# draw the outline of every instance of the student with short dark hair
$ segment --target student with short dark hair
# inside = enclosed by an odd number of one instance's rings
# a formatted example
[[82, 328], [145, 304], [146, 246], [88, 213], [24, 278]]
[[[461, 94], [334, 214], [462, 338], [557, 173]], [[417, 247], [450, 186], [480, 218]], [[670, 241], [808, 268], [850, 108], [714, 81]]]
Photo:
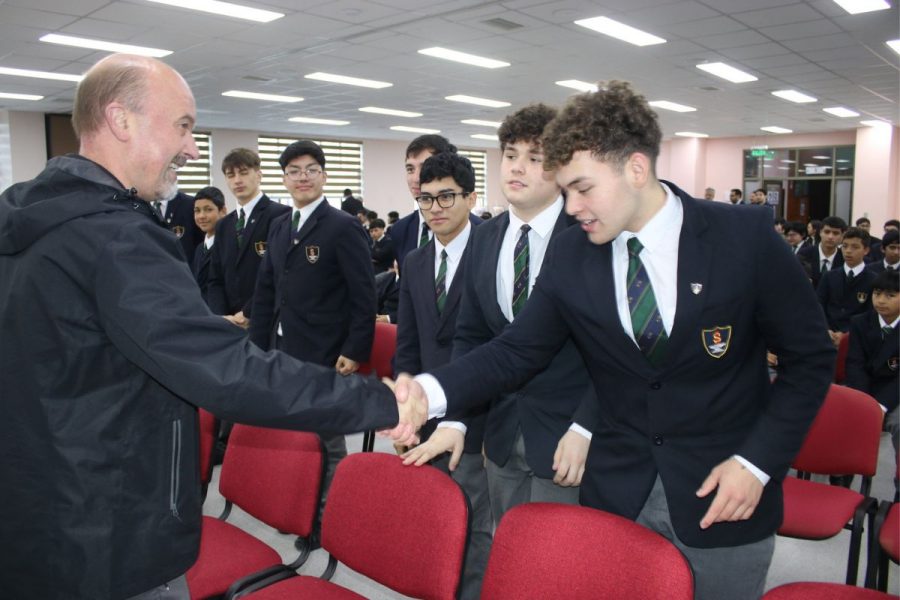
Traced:
[[895, 270], [880, 272], [872, 281], [872, 310], [851, 318], [849, 345], [846, 363], [846, 374], [845, 385], [868, 393], [878, 401], [886, 412], [884, 427], [890, 434], [896, 458], [900, 449], [900, 417], [898, 413], [898, 351], [900, 344], [898, 329], [900, 322], [900, 273]]
[[828, 216], [822, 222], [822, 226], [818, 234], [820, 241], [817, 245], [804, 248], [796, 255], [810, 264], [812, 271], [812, 285], [817, 288], [822, 275], [826, 272], [840, 267], [845, 263], [840, 247], [841, 241], [847, 228], [846, 222], [838, 216]]
[[785, 239], [791, 247], [794, 254], [797, 254], [803, 246], [806, 233], [806, 228], [801, 221], [791, 221], [786, 223], [784, 230]]
[[379, 274], [389, 270], [394, 262], [394, 254], [392, 237], [386, 233], [386, 225], [384, 221], [378, 217], [370, 221], [368, 231], [371, 238], [371, 258], [375, 275]]
[[886, 270], [896, 270], [900, 269], [900, 233], [896, 230], [888, 230], [884, 235], [881, 245], [882, 258], [876, 262], [872, 262], [867, 265], [867, 269], [877, 274]]
[[[430, 242], [408, 254], [400, 281], [396, 359], [396, 371], [415, 374], [450, 362], [457, 320], [465, 290], [465, 274], [469, 266], [468, 255], [473, 227], [467, 217], [476, 200], [474, 169], [468, 159], [455, 153], [446, 152], [429, 156], [421, 166], [418, 205], [434, 236]], [[482, 448], [485, 409], [467, 422], [468, 428], [457, 422], [430, 421], [422, 432], [423, 443], [404, 454], [407, 463], [424, 464], [428, 462], [450, 474], [466, 492], [472, 505], [471, 532], [468, 540], [459, 595], [462, 600], [478, 600], [492, 538], [491, 511]], [[451, 455], [444, 451], [452, 447]]]
[[199, 243], [194, 253], [190, 268], [200, 288], [203, 299], [207, 301], [208, 275], [211, 251], [214, 244], [216, 223], [226, 215], [225, 200], [223, 193], [216, 187], [210, 186], [201, 189], [196, 193], [194, 201], [194, 219], [197, 226], [205, 235], [204, 240]]
[[852, 227], [847, 230], [843, 237], [842, 251], [844, 259], [842, 268], [834, 269], [823, 274], [817, 288], [817, 296], [826, 316], [829, 332], [836, 346], [842, 334], [848, 331], [851, 317], [864, 312], [871, 308], [871, 287], [874, 274], [866, 269], [864, 258], [869, 250], [869, 235], [862, 229]]

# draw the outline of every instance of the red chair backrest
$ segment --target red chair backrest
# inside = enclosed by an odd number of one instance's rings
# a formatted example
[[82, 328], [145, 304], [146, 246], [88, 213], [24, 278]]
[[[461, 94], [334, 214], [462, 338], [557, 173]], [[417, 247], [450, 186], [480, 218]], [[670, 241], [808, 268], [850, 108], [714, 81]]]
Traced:
[[556, 600], [582, 600], [624, 598], [665, 598], [669, 600], [691, 600], [693, 596], [693, 576], [688, 562], [673, 544], [658, 534], [627, 519], [592, 508], [548, 503], [530, 503], [517, 506], [505, 514], [495, 534], [482, 589], [482, 600], [502, 600], [514, 598], [552, 598]]
[[425, 599], [455, 599], [461, 571], [468, 527], [468, 506], [463, 492], [450, 477], [431, 466], [415, 467], [403, 466], [400, 457], [385, 453], [360, 453], [349, 455], [339, 463], [329, 492], [322, 523], [322, 546], [346, 566], [404, 595]]
[[280, 531], [306, 537], [310, 534], [318, 506], [323, 467], [323, 453], [319, 438], [315, 433], [273, 429], [235, 424], [230, 435], [220, 474], [219, 488], [222, 495], [248, 513]]
[[873, 590], [854, 586], [835, 583], [803, 582], [796, 582], [782, 585], [771, 590], [763, 596], [761, 600], [896, 600], [896, 597]]
[[849, 338], [850, 334], [846, 333], [841, 337], [838, 348], [835, 368], [834, 383], [841, 384], [845, 380], [846, 374], [846, 361], [849, 345]]
[[212, 451], [215, 443], [216, 433], [216, 425], [217, 421], [214, 415], [201, 408], [198, 411], [199, 428], [200, 472], [201, 482], [205, 484], [210, 482], [212, 471]]
[[396, 349], [397, 325], [387, 323], [375, 322], [375, 333], [370, 360], [361, 364], [358, 373], [365, 375], [372, 373], [379, 377], [393, 377], [393, 369], [392, 362]]
[[832, 384], [792, 466], [800, 471], [823, 474], [856, 474], [872, 477], [875, 473], [878, 460], [878, 451], [883, 418], [883, 412], [877, 402], [869, 394], [843, 386]]

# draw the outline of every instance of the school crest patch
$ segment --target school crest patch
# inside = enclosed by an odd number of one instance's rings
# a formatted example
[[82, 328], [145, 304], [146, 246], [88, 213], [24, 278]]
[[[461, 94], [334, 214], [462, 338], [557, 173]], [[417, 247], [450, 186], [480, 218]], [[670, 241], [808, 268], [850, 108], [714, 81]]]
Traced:
[[306, 246], [305, 248], [307, 261], [311, 264], [315, 264], [318, 260], [320, 255], [320, 250], [319, 246]]
[[866, 302], [868, 295], [866, 292], [857, 292], [856, 297], [857, 301], [861, 304]]
[[732, 335], [732, 326], [717, 326], [710, 329], [705, 329], [701, 330], [703, 346], [707, 353], [712, 357], [718, 359], [722, 357], [727, 353], [730, 343]]
[[264, 257], [267, 247], [267, 243], [264, 241], [257, 241], [254, 245], [254, 249], [259, 257]]
[[897, 371], [898, 367], [898, 358], [897, 356], [893, 356], [888, 359], [887, 364], [888, 368], [892, 371]]
[[171, 231], [175, 234], [177, 238], [181, 239], [183, 236], [185, 232], [185, 228], [184, 227], [180, 225], [176, 225], [171, 228]]

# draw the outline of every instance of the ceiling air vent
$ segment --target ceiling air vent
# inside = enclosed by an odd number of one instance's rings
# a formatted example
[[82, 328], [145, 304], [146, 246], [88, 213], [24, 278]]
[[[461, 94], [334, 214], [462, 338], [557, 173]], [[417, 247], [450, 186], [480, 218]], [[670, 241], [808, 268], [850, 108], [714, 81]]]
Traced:
[[487, 20], [481, 22], [483, 23], [496, 28], [505, 31], [509, 31], [521, 28], [524, 26], [509, 20], [502, 18], [494, 18]]

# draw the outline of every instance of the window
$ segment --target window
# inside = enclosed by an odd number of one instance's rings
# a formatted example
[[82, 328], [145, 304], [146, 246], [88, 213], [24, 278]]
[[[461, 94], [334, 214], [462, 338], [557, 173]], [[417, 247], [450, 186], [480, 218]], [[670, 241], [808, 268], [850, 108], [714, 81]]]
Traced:
[[199, 159], [194, 161], [189, 161], [183, 167], [178, 170], [178, 187], [180, 191], [192, 195], [204, 187], [211, 185], [210, 163], [211, 145], [210, 134], [201, 132], [193, 132], [193, 136], [199, 151]]
[[[361, 142], [325, 140], [312, 140], [323, 149], [326, 159], [327, 182], [324, 188], [324, 192], [330, 203], [336, 207], [340, 206], [344, 189], [349, 188], [357, 195], [363, 195], [362, 182], [362, 146]], [[277, 159], [286, 147], [300, 138], [292, 138], [260, 136], [258, 140], [258, 148], [261, 161], [262, 181], [261, 190], [274, 200], [290, 206], [291, 198], [283, 184], [283, 173]]]
[[476, 177], [476, 181], [475, 190], [478, 194], [477, 207], [484, 208], [488, 206], [487, 201], [486, 189], [487, 159], [487, 153], [484, 151], [468, 150], [458, 150], [459, 154], [469, 159], [475, 169]]

